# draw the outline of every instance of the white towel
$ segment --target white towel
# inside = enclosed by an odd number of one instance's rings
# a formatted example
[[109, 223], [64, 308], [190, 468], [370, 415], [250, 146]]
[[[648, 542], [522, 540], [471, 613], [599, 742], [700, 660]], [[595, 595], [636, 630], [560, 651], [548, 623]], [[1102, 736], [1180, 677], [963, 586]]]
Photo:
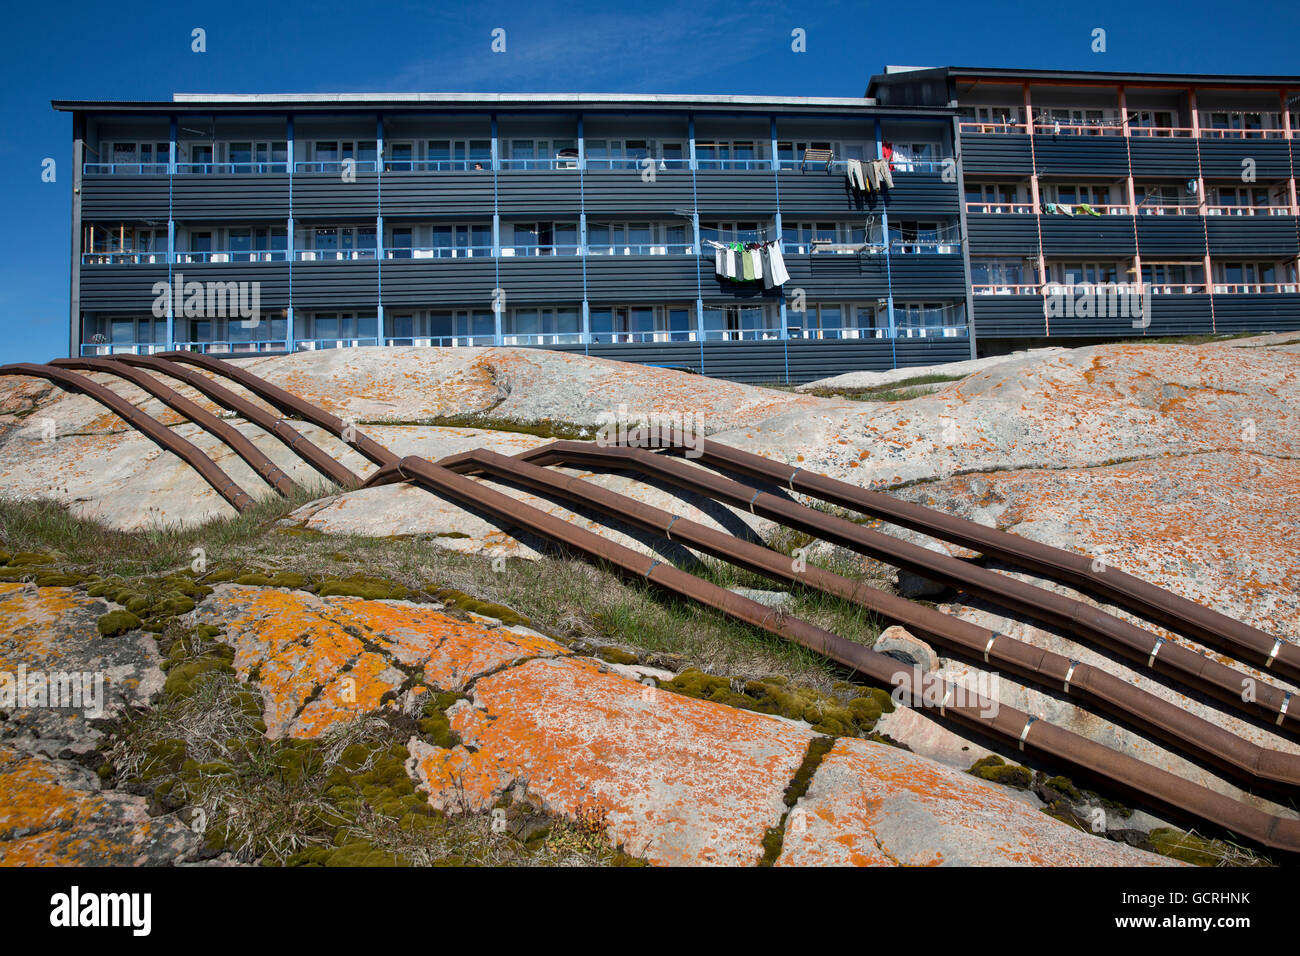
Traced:
[[750, 256], [753, 265], [754, 279], [762, 279], [764, 275], [764, 271], [762, 265], [762, 254], [760, 249], [754, 249], [745, 253]]
[[725, 252], [725, 270], [724, 275], [729, 278], [733, 279], [737, 278], [737, 265], [735, 251], [729, 248]]
[[773, 242], [769, 247], [770, 266], [773, 284], [779, 286], [788, 281], [790, 277], [785, 267], [779, 243]]
[[715, 251], [715, 272], [717, 276], [725, 277], [724, 264], [724, 253], [722, 247], [717, 247]]

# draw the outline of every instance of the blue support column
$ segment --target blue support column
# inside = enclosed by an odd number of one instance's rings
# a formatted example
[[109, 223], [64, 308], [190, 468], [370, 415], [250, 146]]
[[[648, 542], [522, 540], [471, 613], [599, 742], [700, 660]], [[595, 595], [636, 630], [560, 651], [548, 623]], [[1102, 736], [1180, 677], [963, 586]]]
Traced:
[[384, 129], [383, 114], [378, 114], [376, 120], [377, 154], [376, 166], [377, 192], [376, 247], [377, 275], [377, 344], [383, 346], [385, 339], [385, 323], [382, 280], [384, 253], [384, 222], [382, 212], [382, 178], [384, 162]]
[[494, 112], [491, 116], [491, 161], [493, 176], [493, 206], [492, 229], [493, 254], [495, 273], [495, 279], [492, 303], [494, 318], [494, 344], [498, 346], [503, 345], [503, 309], [498, 307], [496, 290], [500, 288], [501, 226], [499, 211], [498, 180], [500, 161], [498, 116]]
[[176, 299], [175, 291], [172, 287], [176, 249], [175, 224], [172, 211], [172, 195], [176, 164], [178, 123], [176, 116], [171, 116], [169, 126], [169, 151], [168, 174], [169, 198], [167, 262], [168, 266], [168, 287], [169, 295], [166, 316], [165, 341], [168, 351], [173, 350], [175, 346], [175, 326], [174, 303]]
[[585, 140], [584, 117], [580, 112], [577, 118], [577, 134], [578, 168], [580, 200], [580, 212], [578, 226], [579, 255], [582, 261], [582, 299], [581, 303], [582, 329], [581, 339], [584, 345], [584, 354], [589, 353], [590, 337], [590, 314], [587, 292], [587, 219], [585, 211]]
[[293, 302], [293, 267], [295, 256], [295, 223], [293, 213], [293, 185], [295, 162], [295, 141], [294, 118], [291, 113], [286, 119], [287, 149], [287, 168], [289, 179], [289, 215], [287, 221], [286, 254], [289, 279], [288, 288], [288, 305], [286, 311], [286, 350], [292, 353], [295, 349], [295, 320]]
[[[887, 208], [887, 202], [882, 196], [881, 213], [882, 236], [886, 261], [888, 329], [891, 347], [892, 365], [897, 369], [897, 360], [895, 308], [892, 286], [892, 271], [890, 255], [890, 241]], [[875, 135], [878, 157], [883, 157], [881, 125], [878, 117], [875, 121]]]

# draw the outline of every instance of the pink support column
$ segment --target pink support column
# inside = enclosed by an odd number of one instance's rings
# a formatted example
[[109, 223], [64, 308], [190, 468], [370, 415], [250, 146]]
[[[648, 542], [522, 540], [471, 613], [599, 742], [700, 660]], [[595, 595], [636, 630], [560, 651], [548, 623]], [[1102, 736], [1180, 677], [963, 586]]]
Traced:
[[[1041, 206], [1039, 184], [1036, 167], [1036, 158], [1034, 150], [1034, 129], [1032, 103], [1029, 83], [1024, 83], [1023, 88], [1026, 130], [1029, 135], [1031, 158], [1031, 166], [1030, 189], [1032, 206], [1038, 228], [1038, 248], [1037, 252], [1038, 280], [1040, 286], [1046, 282], [1046, 267], [1043, 253], [1041, 227]], [[1046, 331], [1050, 336], [1050, 326], [1047, 319], [1047, 298], [1043, 296], [1043, 305]]]
[[1193, 137], [1197, 143], [1198, 163], [1197, 175], [1198, 197], [1198, 214], [1202, 217], [1203, 225], [1206, 229], [1206, 247], [1203, 259], [1203, 268], [1206, 291], [1210, 296], [1212, 331], [1218, 331], [1214, 308], [1212, 264], [1208, 249], [1208, 229], [1204, 219], [1208, 213], [1207, 206], [1205, 184], [1201, 165], [1199, 144], [1200, 134], [1199, 113], [1195, 88], [1189, 92], [1189, 102], [1191, 113]]
[[1134, 178], [1132, 174], [1130, 142], [1131, 132], [1127, 112], [1126, 88], [1121, 84], [1118, 88], [1118, 100], [1122, 133], [1126, 141], [1126, 151], [1128, 158], [1126, 181], [1127, 201], [1129, 215], [1134, 217], [1135, 247], [1133, 262], [1135, 277], [1134, 283], [1140, 292], [1142, 285], [1142, 266], [1136, 226], [1137, 206]]
[[[1285, 138], [1289, 140], [1294, 138], [1291, 121], [1291, 114], [1288, 102], [1287, 92], [1283, 90], [1279, 92], [1280, 108]], [[1289, 201], [1292, 216], [1300, 216], [1300, 207], [1297, 202], [1297, 183], [1293, 167], [1288, 182]]]

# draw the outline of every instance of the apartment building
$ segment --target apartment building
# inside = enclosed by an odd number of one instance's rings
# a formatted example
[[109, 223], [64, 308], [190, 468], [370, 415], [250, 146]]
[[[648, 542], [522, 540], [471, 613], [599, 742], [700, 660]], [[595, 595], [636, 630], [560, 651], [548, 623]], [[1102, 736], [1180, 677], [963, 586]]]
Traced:
[[375, 345], [543, 347], [681, 368], [748, 381], [804, 381], [846, 370], [928, 365], [1047, 341], [1300, 328], [1295, 133], [1300, 117], [1300, 78], [887, 67], [860, 97], [408, 94], [178, 95], [161, 102], [55, 101], [72, 118], [74, 157], [70, 354], [183, 349], [239, 354]]
[[[950, 67], [933, 69], [894, 68], [872, 78], [867, 92], [879, 105], [957, 104], [974, 333], [988, 350], [1016, 340], [1100, 338], [1300, 329], [1300, 286], [1297, 282], [1300, 229], [1296, 179], [1300, 126], [1300, 78], [1001, 70]], [[1138, 287], [1145, 298], [1142, 318], [1053, 309], [1049, 297], [1088, 283]]]
[[[968, 292], [955, 157], [956, 112], [947, 106], [876, 109], [860, 98], [413, 94], [409, 95], [177, 96], [166, 102], [55, 102], [72, 115], [75, 163], [70, 349], [73, 354], [193, 349], [222, 354], [366, 346], [536, 346], [678, 367], [753, 381], [797, 381], [852, 368], [929, 364], [969, 357]], [[845, 172], [888, 155], [890, 185], [858, 187]], [[719, 254], [747, 259], [768, 278], [718, 275]], [[247, 321], [232, 305], [254, 283], [260, 322]], [[776, 242], [786, 277], [774, 282], [770, 250]]]

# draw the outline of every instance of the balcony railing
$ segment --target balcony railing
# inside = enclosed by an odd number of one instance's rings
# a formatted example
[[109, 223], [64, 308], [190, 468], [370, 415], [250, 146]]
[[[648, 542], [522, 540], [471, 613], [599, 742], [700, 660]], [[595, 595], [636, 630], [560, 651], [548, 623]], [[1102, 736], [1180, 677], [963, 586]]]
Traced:
[[504, 333], [502, 337], [502, 344], [509, 346], [529, 346], [582, 344], [582, 333], [578, 331], [571, 331], [567, 332], [541, 333]]
[[561, 244], [539, 245], [516, 244], [509, 246], [502, 246], [500, 252], [502, 257], [576, 256], [580, 255], [582, 247], [576, 244]]
[[1195, 216], [1200, 214], [1200, 209], [1197, 205], [1185, 204], [1147, 204], [1139, 203], [1136, 208], [1139, 215]]
[[374, 247], [364, 249], [340, 250], [316, 249], [294, 249], [294, 261], [348, 261], [373, 260], [377, 258], [377, 251]]
[[967, 202], [966, 207], [968, 214], [1032, 214], [1034, 210], [1033, 202], [1012, 202], [1002, 201], [980, 202]]
[[409, 336], [385, 337], [383, 343], [387, 346], [410, 347], [490, 347], [496, 344], [495, 335], [478, 336], [464, 335], [454, 336]]
[[[252, 354], [289, 351], [287, 340], [245, 341], [237, 341], [177, 342], [174, 346], [175, 350], [205, 353], [242, 353]], [[159, 346], [160, 350], [166, 346]]]
[[351, 172], [378, 172], [378, 160], [346, 160], [337, 160], [298, 161], [293, 164], [295, 172], [302, 173], [342, 174], [345, 170]]
[[102, 356], [117, 354], [128, 354], [147, 355], [168, 351], [167, 343], [83, 343], [80, 348], [80, 355], [84, 357]]
[[507, 170], [575, 170], [579, 167], [577, 157], [560, 157], [558, 158], [508, 158], [499, 160], [500, 169]]
[[1286, 129], [1245, 129], [1201, 126], [1200, 131], [1201, 137], [1208, 139], [1284, 139], [1288, 138]]
[[372, 346], [377, 346], [380, 341], [378, 337], [371, 336], [367, 337], [332, 337], [295, 340], [294, 349], [300, 351]]
[[167, 175], [169, 171], [169, 163], [148, 163], [84, 162], [83, 167], [83, 175]]
[[179, 251], [175, 253], [174, 261], [179, 264], [210, 263], [239, 263], [288, 261], [288, 250], [237, 250], [215, 251]]
[[275, 162], [201, 163], [189, 162], [176, 164], [176, 174], [181, 175], [242, 174], [256, 175], [280, 173], [288, 173], [288, 162]]
[[479, 159], [394, 160], [384, 160], [384, 172], [436, 172], [457, 171], [490, 172], [492, 168], [492, 159], [486, 157]]
[[971, 284], [972, 294], [979, 296], [990, 295], [1030, 295], [1039, 294], [1042, 289], [1042, 284], [1038, 283], [1025, 284], [1021, 283], [990, 283], [986, 284]]
[[1235, 205], [1211, 205], [1206, 207], [1207, 215], [1250, 216], [1288, 216], [1293, 214], [1290, 206], [1279, 206], [1275, 205], [1259, 206]]
[[492, 258], [492, 246], [465, 246], [463, 247], [385, 247], [384, 254], [385, 259], [445, 259]]
[[1229, 294], [1295, 294], [1300, 287], [1296, 282], [1284, 283], [1265, 282], [1223, 283], [1216, 282], [1211, 285], [1215, 295]]
[[82, 254], [82, 265], [138, 265], [142, 264], [159, 265], [166, 265], [169, 257], [165, 251], [151, 252], [88, 252]]
[[591, 256], [637, 256], [692, 255], [696, 252], [693, 244], [677, 243], [624, 244], [616, 243], [614, 244], [589, 244], [587, 248], [587, 254]]

